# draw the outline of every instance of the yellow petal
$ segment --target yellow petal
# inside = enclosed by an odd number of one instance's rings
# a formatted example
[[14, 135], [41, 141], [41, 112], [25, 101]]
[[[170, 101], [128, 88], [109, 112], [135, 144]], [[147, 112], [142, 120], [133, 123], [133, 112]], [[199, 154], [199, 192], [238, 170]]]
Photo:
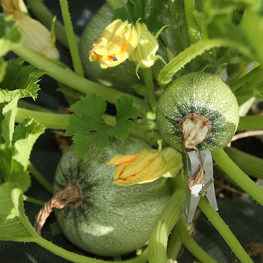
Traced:
[[107, 165], [119, 165], [127, 162], [131, 162], [135, 160], [139, 155], [139, 153], [138, 153], [134, 155], [126, 155], [120, 154], [115, 156], [110, 160], [105, 164]]
[[128, 166], [127, 167], [124, 171], [121, 176], [122, 178], [134, 175], [138, 173], [143, 169], [145, 168], [147, 164], [159, 156], [159, 152], [152, 153], [150, 150], [146, 150], [146, 149], [142, 151], [137, 159]]
[[129, 163], [124, 163], [116, 166], [114, 170], [114, 174], [113, 178], [116, 179], [120, 178], [120, 177], [124, 170], [130, 163], [128, 162]]

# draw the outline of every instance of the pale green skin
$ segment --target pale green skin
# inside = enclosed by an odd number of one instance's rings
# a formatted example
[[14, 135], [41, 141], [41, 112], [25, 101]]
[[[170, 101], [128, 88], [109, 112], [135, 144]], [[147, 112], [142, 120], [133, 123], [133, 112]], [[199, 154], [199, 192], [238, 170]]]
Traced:
[[106, 2], [92, 18], [84, 30], [81, 36], [79, 46], [79, 50], [81, 59], [86, 76], [91, 80], [101, 83], [103, 85], [131, 93], [133, 92], [132, 85], [140, 82], [136, 75], [136, 67], [134, 63], [128, 60], [118, 65], [118, 66], [105, 69], [101, 69], [97, 62], [90, 62], [89, 57], [89, 53], [92, 49], [92, 44], [97, 42], [103, 31], [112, 21], [112, 9]]
[[81, 186], [83, 191], [83, 203], [79, 208], [75, 209], [67, 207], [61, 210], [55, 210], [55, 214], [61, 230], [72, 243], [86, 251], [102, 256], [116, 256], [131, 252], [143, 246], [149, 238], [151, 231], [156, 220], [172, 194], [171, 184], [169, 179], [164, 182], [162, 178], [150, 183], [130, 186], [120, 186], [113, 183], [113, 177], [114, 165], [106, 166], [105, 163], [117, 154], [133, 154], [138, 152], [143, 149], [150, 148], [146, 143], [134, 138], [128, 138], [123, 144], [119, 141], [111, 142], [109, 146], [102, 150], [93, 147], [84, 159], [78, 157], [73, 154], [73, 147], [70, 147], [64, 154], [58, 166], [54, 183], [54, 191], [61, 190], [70, 180], [77, 180]]
[[237, 128], [239, 120], [238, 104], [234, 95], [226, 83], [222, 79], [215, 75], [207, 73], [197, 72], [195, 73], [190, 73], [179, 78], [172, 82], [162, 95], [157, 104], [157, 124], [161, 135], [171, 146], [180, 151], [183, 152], [183, 146], [180, 137], [180, 133], [179, 122], [187, 115], [193, 113], [204, 116], [210, 121], [211, 127], [211, 131], [207, 139], [196, 146], [200, 150], [204, 150], [209, 149], [212, 154], [224, 148], [231, 140]]

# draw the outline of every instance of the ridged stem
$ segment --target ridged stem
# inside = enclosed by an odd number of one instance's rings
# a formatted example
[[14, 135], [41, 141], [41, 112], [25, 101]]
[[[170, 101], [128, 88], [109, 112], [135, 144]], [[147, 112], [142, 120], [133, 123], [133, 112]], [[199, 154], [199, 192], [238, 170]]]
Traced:
[[240, 52], [249, 56], [251, 56], [250, 51], [244, 46], [235, 42], [230, 41], [221, 39], [209, 39], [205, 40], [201, 40], [195, 43], [189, 47], [179, 54], [173, 59], [163, 68], [158, 77], [158, 82], [160, 86], [164, 88], [169, 84], [172, 79], [173, 75], [183, 67], [189, 62], [196, 57], [201, 54], [205, 51], [215, 47], [227, 46], [237, 48]]
[[47, 75], [64, 84], [78, 91], [85, 93], [93, 92], [94, 93], [105, 98], [106, 101], [113, 103], [121, 96], [127, 96], [132, 98], [134, 102], [134, 106], [137, 108], [140, 113], [144, 114], [148, 111], [148, 106], [146, 102], [139, 98], [117, 90], [110, 88], [104, 86], [84, 78], [79, 76], [73, 72], [62, 68], [49, 60], [41, 56], [35, 52], [24, 46], [14, 49], [13, 52], [37, 68], [45, 70]]
[[245, 84], [255, 78], [259, 78], [261, 74], [262, 76], [263, 71], [263, 67], [261, 66], [259, 66], [255, 68], [247, 74], [242, 77], [237, 81], [230, 87], [233, 92], [237, 90]]
[[199, 260], [203, 263], [215, 263], [218, 261], [216, 261], [205, 252], [196, 242], [189, 233], [186, 227], [186, 224], [183, 218], [181, 217], [178, 221], [176, 225], [176, 229], [184, 245], [188, 250], [190, 252]]
[[216, 211], [214, 209], [205, 197], [201, 197], [200, 201], [199, 202], [199, 206], [202, 211], [217, 230], [224, 239], [229, 246], [242, 263], [253, 263], [253, 262], [239, 242], [226, 224]]
[[237, 130], [241, 131], [244, 130], [259, 130], [263, 129], [263, 116], [261, 115], [256, 115], [252, 116], [248, 116], [240, 117], [240, 119], [239, 124]]
[[263, 190], [244, 173], [230, 158], [223, 150], [220, 151], [212, 155], [213, 159], [239, 186], [251, 196], [260, 204], [263, 206]]
[[147, 97], [147, 99], [150, 105], [153, 115], [155, 115], [156, 107], [157, 100], [156, 99], [154, 87], [152, 72], [152, 69], [150, 68], [146, 68], [142, 70], [143, 77], [144, 83], [146, 87]]
[[167, 250], [166, 250], [168, 238], [170, 232], [182, 214], [185, 193], [183, 189], [178, 187], [157, 219], [150, 236], [148, 248], [149, 248], [149, 263], [167, 263]]
[[[41, 0], [26, 0], [26, 3], [30, 6], [30, 10], [43, 25], [50, 30], [52, 25], [52, 23], [54, 16], [46, 6]], [[60, 20], [56, 19], [54, 26], [55, 33], [56, 39], [66, 47], [69, 48], [66, 31], [64, 26]], [[75, 36], [76, 41], [78, 42], [79, 40], [78, 36]]]
[[179, 235], [178, 236], [178, 232], [176, 228], [177, 227], [174, 227], [169, 237], [169, 240], [167, 248], [167, 259], [173, 260], [172, 262], [177, 259], [179, 253], [182, 246], [182, 241]]
[[72, 24], [68, 7], [68, 3], [67, 0], [60, 0], [60, 2], [63, 18], [67, 34], [67, 37], [71, 54], [72, 59], [73, 63], [74, 69], [77, 75], [84, 77], [84, 73], [78, 50], [78, 49], [74, 33]]
[[246, 153], [232, 147], [226, 147], [224, 150], [226, 153], [238, 167], [242, 170], [247, 174], [254, 177], [263, 179], [263, 159], [257, 157]]
[[198, 26], [194, 18], [193, 13], [195, 10], [195, 1], [193, 0], [184, 0], [184, 4], [186, 20], [188, 29], [188, 36], [189, 34], [190, 43], [193, 44], [199, 41], [200, 39], [200, 35]]

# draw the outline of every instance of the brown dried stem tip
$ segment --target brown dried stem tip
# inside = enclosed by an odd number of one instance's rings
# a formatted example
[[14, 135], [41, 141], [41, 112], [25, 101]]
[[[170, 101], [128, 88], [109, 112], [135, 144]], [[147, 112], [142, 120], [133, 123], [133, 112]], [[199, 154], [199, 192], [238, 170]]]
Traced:
[[191, 113], [183, 118], [179, 124], [181, 133], [180, 136], [181, 142], [182, 142], [185, 153], [195, 150], [197, 153], [200, 163], [200, 167], [196, 174], [190, 178], [189, 178], [187, 182], [190, 189], [197, 184], [201, 184], [203, 181], [204, 172], [200, 154], [199, 150], [196, 147], [196, 145], [202, 142], [207, 139], [209, 134], [211, 130], [211, 125], [209, 120], [203, 116], [202, 115], [198, 115], [194, 113]]
[[75, 209], [81, 205], [83, 198], [82, 190], [79, 184], [75, 179], [74, 181], [70, 181], [64, 188], [56, 192], [50, 200], [46, 203], [45, 204], [43, 208], [41, 209], [36, 217], [35, 224], [34, 226], [38, 234], [41, 236], [41, 230], [46, 220], [52, 211], [52, 208], [56, 208], [61, 209], [65, 207], [69, 206]]

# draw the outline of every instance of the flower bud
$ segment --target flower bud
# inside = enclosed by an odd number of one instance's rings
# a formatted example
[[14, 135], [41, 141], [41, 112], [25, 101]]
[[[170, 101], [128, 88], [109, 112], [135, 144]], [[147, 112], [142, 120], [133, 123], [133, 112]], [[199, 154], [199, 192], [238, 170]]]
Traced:
[[114, 172], [114, 183], [125, 186], [136, 184], [148, 183], [157, 179], [161, 177], [172, 177], [176, 175], [183, 166], [181, 154], [171, 147], [169, 147], [162, 150], [151, 150], [145, 149], [134, 155], [117, 155], [110, 160], [106, 165], [110, 165], [112, 164], [116, 165]]
[[16, 22], [19, 29], [23, 37], [23, 44], [34, 51], [45, 57], [58, 60], [59, 58], [59, 53], [55, 46], [55, 38], [51, 36], [53, 36], [53, 32], [49, 32], [41, 23], [34, 19], [33, 19], [26, 14], [21, 11], [20, 6], [22, 0], [1, 0], [1, 4], [4, 11], [6, 15], [11, 15]]
[[90, 52], [90, 61], [94, 62], [98, 62], [101, 68], [113, 67], [118, 65], [127, 59], [137, 45], [140, 35], [140, 28], [137, 24], [134, 26], [126, 21], [124, 23], [121, 19], [117, 19], [107, 26], [98, 40], [97, 43], [93, 44], [93, 48]]

